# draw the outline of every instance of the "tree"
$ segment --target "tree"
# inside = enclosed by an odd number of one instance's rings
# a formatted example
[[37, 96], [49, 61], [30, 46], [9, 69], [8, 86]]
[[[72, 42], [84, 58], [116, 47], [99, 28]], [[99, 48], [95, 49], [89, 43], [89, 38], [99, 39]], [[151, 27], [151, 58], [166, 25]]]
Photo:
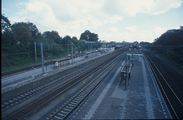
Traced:
[[85, 30], [85, 32], [81, 34], [80, 39], [82, 39], [90, 41], [98, 41], [99, 37], [98, 39], [98, 34], [92, 33], [88, 30]]
[[61, 44], [62, 38], [63, 37], [56, 37], [54, 40], [55, 43], [60, 44]]
[[27, 24], [30, 30], [32, 35], [34, 38], [38, 36], [39, 32], [39, 31], [36, 26], [37, 25], [32, 24], [34, 23], [28, 22]]
[[2, 32], [6, 30], [4, 29], [10, 29], [11, 25], [11, 24], [7, 17], [6, 17], [2, 15], [1, 16], [1, 28]]
[[14, 39], [13, 36], [12, 32], [10, 31], [5, 30], [2, 34], [1, 41], [1, 46], [2, 54], [10, 54], [8, 53], [12, 54], [10, 53], [15, 53], [17, 49], [13, 47], [16, 46], [16, 42], [12, 39]]
[[72, 38], [73, 40], [77, 40], [77, 37], [73, 36]]
[[80, 37], [80, 41], [81, 39], [88, 40], [88, 37], [86, 33], [82, 33]]
[[183, 45], [183, 30], [181, 29], [177, 29], [179, 30], [171, 30], [170, 32], [170, 30], [163, 34], [157, 39], [154, 41], [154, 44], [157, 45]]
[[14, 43], [15, 42], [17, 43], [15, 44], [20, 46], [19, 49], [20, 51], [27, 52], [31, 51], [31, 47], [33, 44], [34, 40], [32, 35], [32, 31], [29, 27], [27, 23], [21, 22], [20, 23], [16, 23], [12, 25], [12, 30]]
[[46, 31], [44, 32], [43, 33], [43, 37], [47, 39], [51, 39], [51, 32], [50, 31]]
[[89, 41], [98, 41], [99, 37], [98, 39], [98, 34], [92, 33], [89, 35]]
[[61, 44], [70, 44], [71, 40], [71, 37], [68, 35], [66, 35], [62, 40]]
[[43, 34], [44, 38], [51, 40], [58, 44], [61, 44], [62, 39], [59, 35], [57, 31], [51, 31], [51, 32], [49, 31], [45, 31]]
[[6, 17], [2, 15], [1, 16], [1, 28], [2, 32], [1, 36], [2, 35], [1, 39], [1, 43], [2, 47], [3, 45], [7, 46], [11, 46], [12, 45], [13, 37], [12, 38], [13, 35], [11, 29], [11, 24], [7, 17]]

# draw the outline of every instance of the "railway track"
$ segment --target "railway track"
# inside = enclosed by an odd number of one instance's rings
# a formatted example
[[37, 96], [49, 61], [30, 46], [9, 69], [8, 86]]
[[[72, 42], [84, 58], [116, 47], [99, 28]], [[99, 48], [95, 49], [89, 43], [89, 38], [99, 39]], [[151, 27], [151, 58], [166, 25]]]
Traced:
[[[99, 59], [97, 60], [91, 64], [86, 64], [82, 66], [78, 69], [77, 67], [74, 69], [69, 70], [69, 72], [66, 72], [68, 73], [64, 75], [62, 74], [58, 77], [54, 79], [47, 82], [43, 83], [40, 85], [30, 89], [26, 91], [24, 91], [7, 99], [1, 101], [1, 110], [8, 109], [15, 104], [16, 104], [21, 101], [27, 98], [29, 98], [34, 95], [39, 93], [44, 90], [51, 87], [52, 86], [53, 86], [60, 83], [61, 81], [62, 83], [64, 79], [65, 80], [71, 77], [76, 77], [76, 75], [80, 73], [84, 74], [88, 71], [86, 70], [89, 69], [95, 65], [96, 65], [102, 62], [103, 60], [104, 59]], [[105, 60], [107, 57], [107, 56], [103, 56]], [[84, 70], [86, 71], [83, 71]]]
[[[39, 63], [30, 65], [16, 69], [12, 70], [9, 70], [1, 73], [1, 76], [5, 78], [9, 76], [11, 76], [24, 72], [31, 70], [32, 70], [32, 67], [37, 68], [41, 68], [42, 64], [41, 62]], [[47, 65], [52, 65], [56, 63], [54, 62], [58, 60], [54, 59], [52, 60], [48, 62], [47, 61]], [[83, 54], [80, 54], [73, 57], [73, 58], [80, 57], [86, 55], [93, 54], [91, 53], [87, 53]], [[71, 59], [72, 58], [64, 57], [63, 60], [67, 59]], [[94, 51], [93, 53], [95, 53]]]
[[105, 77], [117, 64], [121, 59], [121, 57], [118, 57], [118, 59], [116, 59], [109, 65], [105, 68], [105, 70], [97, 76], [87, 85], [82, 89], [74, 96], [67, 101], [61, 106], [56, 109], [55, 110], [53, 113], [48, 115], [49, 116], [45, 118], [48, 120], [55, 120], [66, 119], [79, 104], [94, 90], [97, 86]]
[[[11, 72], [15, 72], [15, 73], [5, 76], [2, 78], [3, 82], [3, 85], [1, 93], [4, 93], [12, 90], [17, 88], [18, 87], [19, 87], [25, 84], [28, 84], [29, 82], [26, 82], [26, 80], [27, 79], [29, 79], [29, 80], [27, 80], [28, 81], [31, 79], [33, 79], [33, 78], [32, 76], [28, 76], [23, 78], [11, 81], [11, 80], [10, 78], [10, 82], [7, 82], [7, 81], [6, 77], [10, 77], [11, 75], [11, 77], [16, 76], [16, 74], [21, 74], [23, 72], [24, 75], [25, 73], [30, 71], [27, 71], [31, 69], [27, 69], [27, 70], [24, 71], [23, 69], [23, 71], [19, 70], [20, 71], [16, 73], [16, 69], [15, 71], [11, 71]], [[56, 61], [56, 59], [52, 61], [51, 60], [48, 64], [46, 61], [47, 66], [53, 64], [57, 61], [61, 61], [70, 60], [71, 58], [67, 58], [63, 59], [60, 60], [58, 58]], [[86, 55], [91, 54], [92, 53], [87, 53], [89, 54], [84, 54], [80, 55], [80, 54], [74, 57], [73, 58], [75, 58]], [[15, 84], [16, 82], [16, 86], [10, 86], [10, 84]], [[5, 84], [4, 83], [5, 79], [7, 83]], [[34, 66], [33, 64], [31, 67]], [[19, 75], [16, 77], [18, 78]], [[31, 70], [33, 69], [32, 67]], [[60, 67], [59, 65], [58, 67]], [[21, 84], [18, 84], [19, 83]]]
[[[119, 53], [119, 52], [115, 54], [113, 54], [113, 56], [111, 58], [100, 64], [97, 67], [93, 68], [92, 68], [86, 71], [85, 73], [89, 73], [85, 75], [86, 74], [79, 75], [71, 80], [67, 80], [69, 81], [63, 84], [63, 85], [58, 88], [52, 90], [33, 102], [23, 107], [10, 115], [7, 115], [9, 116], [3, 119], [11, 119], [9, 120], [14, 119], [22, 119], [26, 117], [35, 111], [47, 104], [47, 103], [55, 98], [65, 91], [73, 86], [87, 77], [92, 74], [93, 74], [93, 71], [97, 71], [95, 70], [102, 68], [99, 66], [104, 66], [117, 56]], [[33, 91], [35, 92], [38, 90]], [[24, 97], [25, 99], [25, 96], [21, 96]]]
[[183, 87], [183, 79], [182, 81], [183, 76], [170, 66], [166, 63], [165, 63], [152, 55], [151, 54], [147, 52], [143, 52], [147, 59], [154, 75], [161, 91], [167, 105], [171, 114], [174, 119], [183, 119], [183, 93], [182, 95]]

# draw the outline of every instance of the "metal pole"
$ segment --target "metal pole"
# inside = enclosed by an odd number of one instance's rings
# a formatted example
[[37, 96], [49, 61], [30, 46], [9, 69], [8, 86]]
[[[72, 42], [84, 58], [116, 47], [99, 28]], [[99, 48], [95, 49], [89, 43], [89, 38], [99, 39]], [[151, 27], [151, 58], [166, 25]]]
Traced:
[[60, 46], [60, 50], [59, 53], [62, 49], [62, 43]]
[[72, 52], [72, 65], [73, 63], [73, 42], [71, 46]]
[[93, 52], [93, 44], [91, 42], [91, 48]]
[[126, 67], [126, 71], [125, 82], [125, 89], [126, 91], [126, 87], [127, 75], [127, 66], [124, 67]]
[[133, 65], [133, 44], [132, 46], [132, 67]]
[[67, 44], [67, 52], [69, 56], [69, 44]]
[[47, 70], [47, 56], [46, 58], [46, 72]]
[[36, 46], [36, 42], [34, 42], [35, 48], [35, 60], [37, 63], [37, 53]]
[[42, 65], [42, 72], [44, 75], [44, 61], [43, 58], [44, 60], [43, 51], [43, 45], [44, 44], [40, 43], [41, 47], [41, 53]]

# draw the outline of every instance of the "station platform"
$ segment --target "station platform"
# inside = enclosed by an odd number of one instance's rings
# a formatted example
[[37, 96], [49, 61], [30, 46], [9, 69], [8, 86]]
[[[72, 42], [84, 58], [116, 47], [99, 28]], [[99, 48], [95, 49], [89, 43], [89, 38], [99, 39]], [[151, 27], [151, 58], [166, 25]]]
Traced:
[[83, 103], [72, 113], [68, 119], [172, 119], [171, 115], [165, 102], [160, 91], [155, 79], [149, 66], [145, 58], [143, 57], [141, 61], [134, 61], [133, 64], [132, 72], [131, 77], [129, 81], [129, 85], [126, 86], [126, 91], [125, 89], [125, 85], [120, 84], [120, 72], [121, 68], [124, 63], [125, 62], [121, 62], [121, 65], [116, 67], [106, 78], [104, 83], [103, 83], [93, 92], [91, 96], [89, 96], [87, 100], [83, 101]]

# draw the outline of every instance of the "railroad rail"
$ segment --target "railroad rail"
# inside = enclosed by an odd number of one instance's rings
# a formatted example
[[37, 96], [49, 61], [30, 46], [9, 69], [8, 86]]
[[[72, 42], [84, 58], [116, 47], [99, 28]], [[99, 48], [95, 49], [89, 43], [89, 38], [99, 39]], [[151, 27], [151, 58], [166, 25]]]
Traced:
[[[106, 65], [113, 59], [121, 53], [119, 52], [115, 53], [117, 54], [111, 54], [113, 55], [109, 58], [111, 59], [106, 60], [102, 63], [98, 64], [98, 66], [90, 69], [85, 72], [85, 74], [79, 75], [71, 80], [67, 80], [69, 81], [63, 84], [63, 85], [59, 87], [54, 89], [46, 94], [42, 96], [38, 99], [31, 103], [25, 106], [8, 116], [9, 117], [3, 118], [6, 119], [22, 119], [26, 117], [38, 109], [42, 107], [47, 104], [47, 103], [55, 98], [65, 91], [73, 86], [87, 77], [92, 74], [93, 74], [94, 70], [95, 72], [96, 70], [102, 68], [99, 66], [104, 66]], [[35, 88], [34, 94], [37, 90]], [[86, 74], [87, 73], [89, 74]]]
[[183, 96], [182, 92], [183, 88], [183, 79], [182, 81], [183, 75], [178, 72], [173, 68], [169, 65], [151, 54], [149, 52], [145, 51], [143, 51], [143, 52], [147, 59], [154, 75], [159, 86], [166, 103], [170, 111], [173, 118], [176, 119], [183, 119]]
[[[102, 62], [103, 60], [103, 59], [99, 59], [96, 61], [92, 63], [94, 64], [87, 64], [83, 65], [84, 67], [79, 66], [81, 67], [79, 69], [77, 68], [69, 70], [69, 74], [68, 71], [64, 76], [63, 74], [58, 77], [47, 82], [41, 84], [35, 87], [28, 89], [30, 90], [24, 91], [7, 99], [1, 101], [1, 110], [3, 110], [7, 108], [9, 108], [14, 104], [16, 103], [17, 105], [18, 102], [23, 100], [24, 99], [28, 98], [37, 93], [39, 93], [44, 90], [51, 87], [52, 86], [58, 84], [64, 80], [70, 78], [70, 77], [74, 77], [78, 74], [82, 72], [82, 74], [85, 74], [89, 68], [93, 67], [93, 66], [98, 64]], [[103, 56], [105, 60], [106, 57], [107, 59], [107, 56]], [[84, 70], [86, 71], [83, 71]]]
[[[30, 70], [32, 70], [32, 67], [37, 68], [41, 68], [42, 64], [41, 62], [39, 63], [30, 65], [15, 69], [6, 71], [1, 73], [1, 76], [5, 78], [8, 76], [12, 76], [16, 74], [17, 74]], [[52, 60], [46, 63], [47, 65], [51, 65], [55, 64], [55, 61], [58, 61], [54, 59], [55, 60]], [[77, 54], [77, 55], [73, 57], [74, 58], [86, 55], [91, 54], [93, 53], [86, 53], [84, 54]], [[62, 58], [63, 59], [59, 61], [62, 61], [68, 60], [72, 59], [69, 57], [66, 57]]]
[[119, 55], [117, 59], [116, 59], [110, 64], [105, 68], [105, 70], [97, 76], [87, 85], [74, 96], [67, 101], [63, 105], [59, 107], [51, 114], [50, 113], [46, 119], [49, 120], [66, 119], [79, 104], [93, 91], [96, 87], [105, 77], [117, 64], [121, 59], [121, 58]]

